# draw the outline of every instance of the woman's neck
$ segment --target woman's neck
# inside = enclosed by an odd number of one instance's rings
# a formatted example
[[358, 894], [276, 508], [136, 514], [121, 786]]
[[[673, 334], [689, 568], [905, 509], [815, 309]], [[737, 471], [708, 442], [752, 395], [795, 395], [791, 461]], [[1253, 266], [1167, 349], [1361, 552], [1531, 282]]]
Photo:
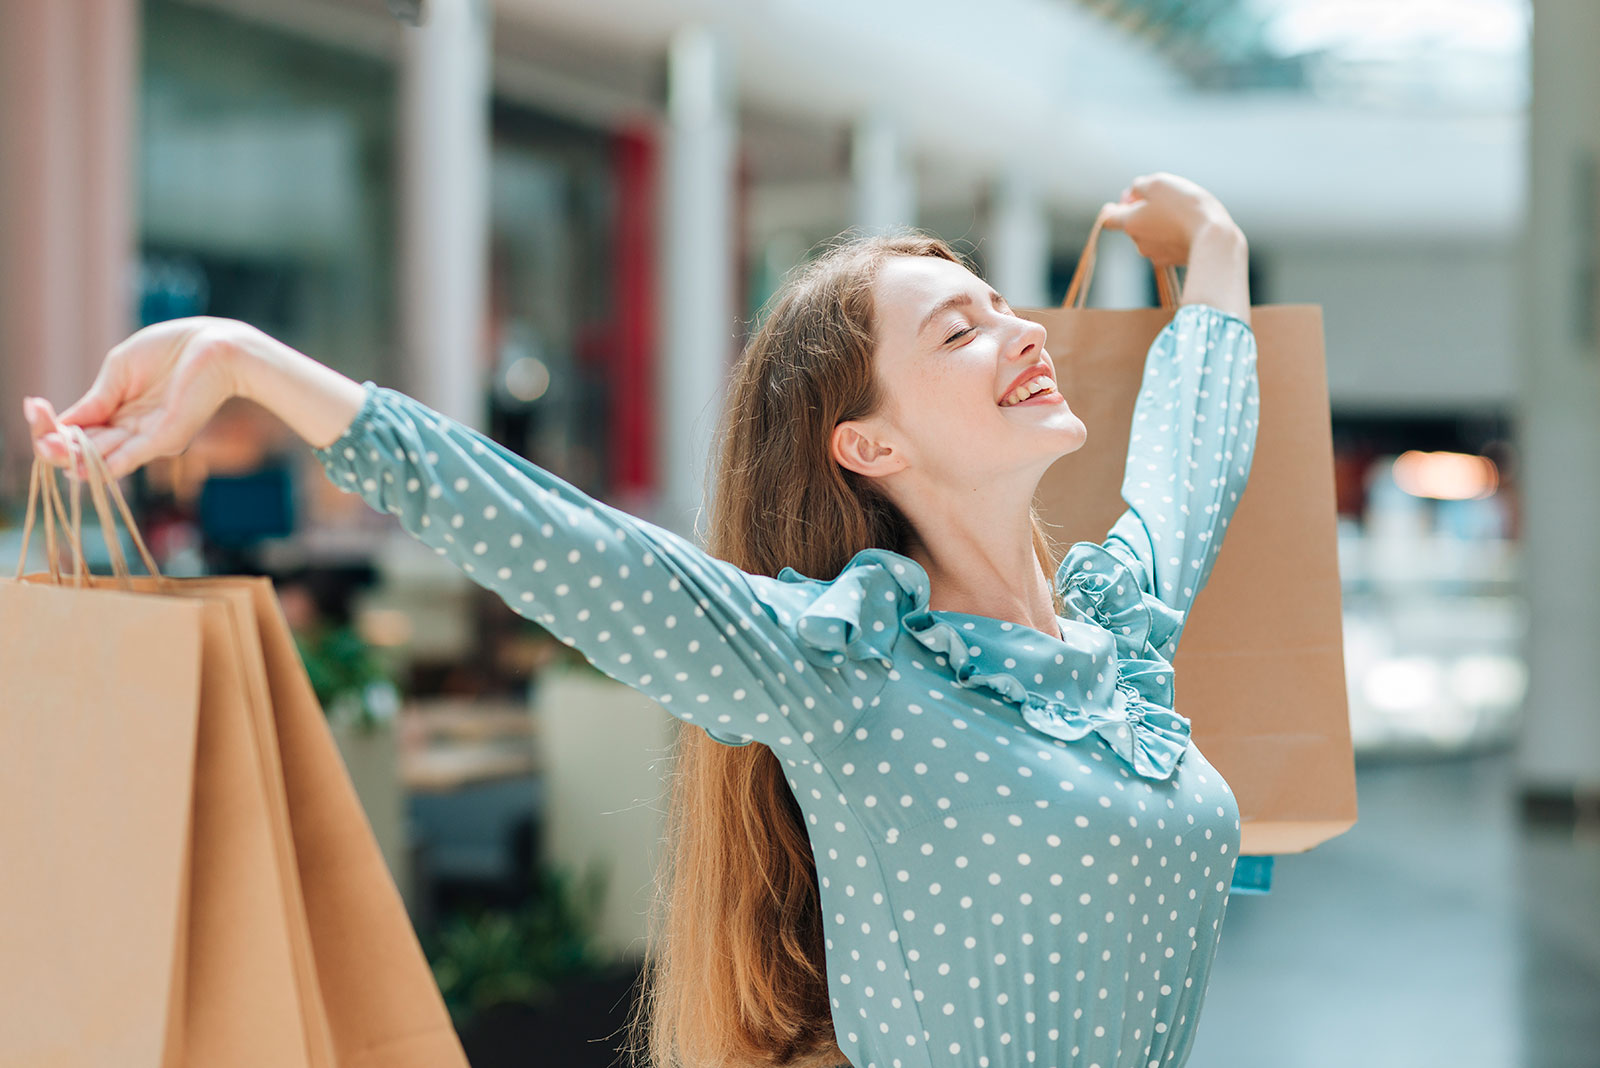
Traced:
[[930, 579], [930, 608], [990, 617], [1033, 628], [1053, 638], [1061, 638], [1050, 581], [1035, 551], [1031, 508], [1026, 505], [1001, 514], [977, 509], [947, 511], [941, 514], [907, 512], [917, 535], [906, 554], [924, 568]]

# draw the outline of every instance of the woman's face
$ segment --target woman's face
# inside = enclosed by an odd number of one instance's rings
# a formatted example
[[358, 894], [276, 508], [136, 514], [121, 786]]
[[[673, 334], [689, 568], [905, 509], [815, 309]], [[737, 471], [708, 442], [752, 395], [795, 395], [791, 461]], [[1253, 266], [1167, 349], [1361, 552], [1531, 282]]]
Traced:
[[[892, 256], [881, 267], [874, 286], [878, 339], [876, 371], [885, 396], [883, 408], [868, 419], [842, 423], [834, 432], [834, 458], [864, 475], [883, 476], [910, 469], [955, 489], [971, 490], [992, 486], [996, 480], [1022, 475], [1036, 480], [1057, 458], [1082, 446], [1087, 429], [1055, 387], [1055, 367], [1045, 348], [1045, 328], [1014, 314], [997, 292], [962, 265], [934, 257]], [[1043, 373], [1050, 387], [1017, 404], [1011, 391], [1014, 384], [1026, 383]]]

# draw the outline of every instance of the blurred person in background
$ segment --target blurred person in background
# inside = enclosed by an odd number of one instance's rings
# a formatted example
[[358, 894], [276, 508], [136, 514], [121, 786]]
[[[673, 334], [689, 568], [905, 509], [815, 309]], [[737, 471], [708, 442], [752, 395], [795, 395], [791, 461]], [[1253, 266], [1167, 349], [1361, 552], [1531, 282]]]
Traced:
[[1058, 391], [1042, 326], [1019, 316], [942, 241], [916, 233], [841, 240], [788, 276], [734, 370], [721, 428], [707, 550], [586, 495], [507, 449], [396, 391], [354, 381], [240, 322], [196, 317], [148, 326], [112, 350], [91, 390], [57, 417], [40, 398], [24, 402], [39, 454], [74, 467], [60, 424], [82, 425], [117, 477], [182, 450], [226, 399], [243, 395], [273, 411], [313, 447], [329, 475], [617, 679], [658, 700], [681, 723], [652, 947], [630, 1041], [648, 1065], [1002, 1066], [1011, 1064], [1181, 1067], [1192, 1044], [1227, 901], [1240, 829], [1235, 799], [1171, 708], [1171, 662], [1187, 610], [1207, 579], [1251, 463], [1258, 403], [1244, 237], [1215, 196], [1183, 178], [1161, 173], [1135, 178], [1109, 217], [1155, 265], [1188, 264], [1181, 306], [1150, 349], [1128, 455], [1124, 513], [1103, 543], [1076, 542], [1058, 563], [1032, 503], [1039, 478], [1089, 432]]

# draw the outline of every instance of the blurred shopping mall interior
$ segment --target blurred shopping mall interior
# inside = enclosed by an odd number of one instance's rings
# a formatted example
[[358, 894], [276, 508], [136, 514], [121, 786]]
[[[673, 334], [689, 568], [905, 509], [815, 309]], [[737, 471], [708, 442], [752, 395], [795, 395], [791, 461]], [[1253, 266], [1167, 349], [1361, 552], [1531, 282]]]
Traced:
[[[916, 225], [950, 241], [1018, 308], [1061, 303], [1098, 209], [1142, 173], [1175, 172], [1217, 194], [1247, 236], [1252, 305], [1316, 305], [1324, 327], [1345, 673], [1360, 819], [1311, 851], [1275, 856], [1269, 889], [1232, 898], [1191, 1068], [1595, 1068], [1600, 1065], [1600, 289], [1600, 7], [1587, 0], [887, 0], [0, 0], [0, 567], [17, 561], [32, 452], [20, 398], [40, 394], [62, 409], [86, 390], [109, 347], [142, 325], [193, 314], [243, 319], [352, 377], [403, 390], [606, 501], [691, 537], [725, 370], [784, 274], [843, 229]], [[232, 400], [183, 455], [151, 464], [123, 482], [146, 540], [169, 575], [269, 574], [404, 899], [478, 1067], [516, 1063], [535, 1033], [553, 1064], [610, 1065], [642, 943], [672, 721], [324, 476], [304, 443], [260, 406]], [[1155, 275], [1124, 233], [1104, 233], [1087, 305], [1109, 309], [1156, 305]], [[99, 532], [83, 543], [94, 571], [110, 570]], [[505, 987], [535, 992], [509, 1008], [487, 993]], [[497, 958], [495, 929], [518, 949]]]

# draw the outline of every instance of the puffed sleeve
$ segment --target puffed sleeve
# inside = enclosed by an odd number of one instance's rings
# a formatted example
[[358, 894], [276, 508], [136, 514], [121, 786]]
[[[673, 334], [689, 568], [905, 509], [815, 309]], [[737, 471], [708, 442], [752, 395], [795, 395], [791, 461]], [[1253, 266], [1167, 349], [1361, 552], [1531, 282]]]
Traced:
[[363, 407], [337, 441], [313, 451], [329, 478], [344, 492], [359, 493], [373, 509], [395, 515], [405, 531], [449, 560], [523, 616], [539, 623], [609, 676], [654, 698], [673, 716], [701, 727], [724, 745], [816, 746], [845, 734], [873, 703], [887, 676], [888, 659], [873, 655], [854, 656], [805, 640], [798, 623], [832, 592], [830, 583], [796, 577], [785, 580], [748, 573], [701, 550], [677, 534], [598, 501], [503, 446], [408, 396], [367, 381]]
[[1062, 593], [1118, 636], [1125, 657], [1156, 653], [1169, 660], [1174, 654], [1190, 607], [1209, 579], [1229, 522], [1246, 487], [1257, 437], [1259, 406], [1256, 339], [1248, 322], [1208, 304], [1183, 304], [1151, 344], [1136, 404], [1121, 494], [1127, 506], [1102, 543], [1078, 542], [1069, 549], [1056, 578]]

